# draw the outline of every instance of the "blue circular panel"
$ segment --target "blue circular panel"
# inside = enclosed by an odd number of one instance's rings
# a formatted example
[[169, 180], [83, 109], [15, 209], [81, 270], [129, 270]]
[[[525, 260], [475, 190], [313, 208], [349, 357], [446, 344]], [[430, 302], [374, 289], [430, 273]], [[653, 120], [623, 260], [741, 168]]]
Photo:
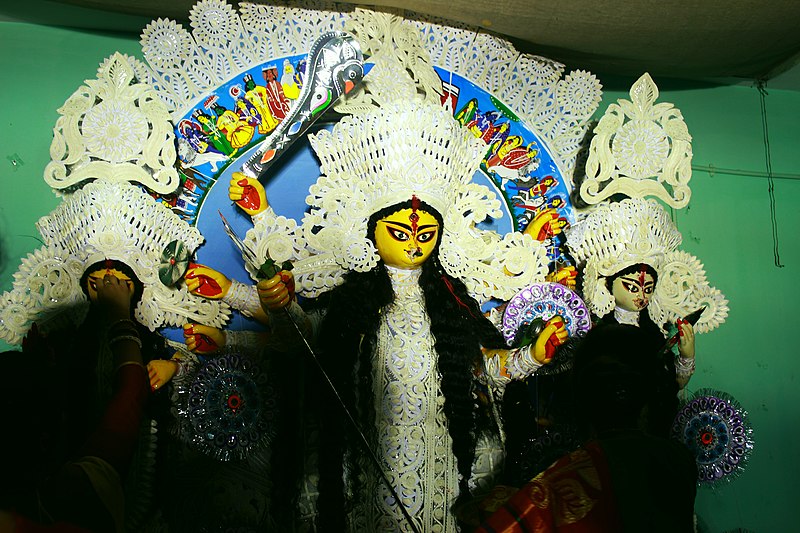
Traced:
[[[195, 252], [195, 261], [220, 271], [230, 278], [246, 283], [251, 282], [238, 251], [224, 232], [219, 213], [223, 214], [241, 238], [252, 225], [248, 216], [228, 199], [228, 186], [233, 172], [238, 171], [288, 110], [304, 80], [305, 56], [299, 55], [269, 61], [226, 83], [185, 114], [176, 127], [182, 185], [174, 195], [156, 197], [203, 233], [206, 242]], [[487, 152], [474, 180], [494, 191], [503, 201], [503, 217], [484, 221], [479, 227], [503, 234], [515, 230], [522, 230], [544, 209], [554, 209], [567, 224], [575, 222], [567, 183], [545, 141], [502, 103], [502, 95], [492, 95], [459, 75], [437, 68], [444, 90], [442, 104], [453, 111], [455, 118], [487, 143]], [[304, 136], [279, 156], [264, 183], [269, 201], [278, 214], [300, 221], [306, 208], [305, 200], [309, 188], [319, 176], [319, 163]], [[551, 260], [568, 263], [561, 241], [553, 237], [548, 248]], [[234, 312], [229, 329], [261, 329], [260, 325]], [[172, 328], [162, 331], [168, 337], [182, 341], [181, 330]], [[312, 129], [333, 126], [328, 123], [314, 125]]]

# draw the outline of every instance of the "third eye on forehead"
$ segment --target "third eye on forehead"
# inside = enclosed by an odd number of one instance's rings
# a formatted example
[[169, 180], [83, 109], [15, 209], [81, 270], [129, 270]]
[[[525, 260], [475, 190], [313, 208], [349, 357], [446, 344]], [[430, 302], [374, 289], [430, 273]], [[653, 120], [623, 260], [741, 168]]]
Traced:
[[[411, 225], [391, 219], [387, 219], [382, 221], [387, 225], [400, 229], [404, 230], [410, 234], [414, 233]], [[431, 228], [437, 228], [439, 224], [424, 224], [417, 227], [416, 234], [422, 233], [422, 232]]]
[[621, 279], [624, 283], [625, 287], [629, 289], [634, 287], [639, 288], [649, 289], [653, 287], [654, 283], [652, 277], [648, 274], [644, 277], [643, 284], [640, 280], [639, 276], [635, 274], [630, 274], [621, 277]]

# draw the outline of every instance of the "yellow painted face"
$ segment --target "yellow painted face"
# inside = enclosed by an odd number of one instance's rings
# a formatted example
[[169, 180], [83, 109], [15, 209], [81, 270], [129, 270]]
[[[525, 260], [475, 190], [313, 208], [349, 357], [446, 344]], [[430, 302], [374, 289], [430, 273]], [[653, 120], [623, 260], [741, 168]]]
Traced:
[[89, 299], [93, 302], [97, 300], [97, 285], [102, 283], [105, 276], [109, 274], [126, 283], [130, 296], [132, 296], [134, 292], [134, 284], [130, 277], [118, 270], [113, 268], [103, 268], [90, 273], [87, 278], [86, 282]]
[[655, 288], [655, 282], [653, 276], [643, 270], [637, 273], [632, 273], [615, 278], [612, 284], [612, 292], [616, 305], [621, 308], [628, 311], [642, 311], [649, 303]]
[[435, 249], [440, 228], [438, 222], [435, 217], [426, 211], [421, 209], [414, 210], [406, 208], [385, 217], [377, 222], [375, 233], [376, 246], [380, 256], [387, 265], [403, 269], [412, 269], [419, 268], [427, 259]]

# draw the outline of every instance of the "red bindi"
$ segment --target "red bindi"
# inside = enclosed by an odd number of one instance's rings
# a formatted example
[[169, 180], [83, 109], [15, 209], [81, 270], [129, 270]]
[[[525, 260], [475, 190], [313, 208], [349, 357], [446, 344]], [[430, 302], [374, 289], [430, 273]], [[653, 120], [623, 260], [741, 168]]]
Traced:
[[644, 286], [645, 281], [645, 277], [647, 273], [646, 268], [647, 267], [643, 265], [640, 270], [639, 273], [639, 282], [641, 287], [643, 288]]
[[420, 201], [416, 195], [412, 195], [411, 204], [412, 213], [409, 217], [412, 227], [412, 231], [415, 235], [417, 231], [417, 225], [419, 220], [419, 216], [416, 211], [420, 208]]

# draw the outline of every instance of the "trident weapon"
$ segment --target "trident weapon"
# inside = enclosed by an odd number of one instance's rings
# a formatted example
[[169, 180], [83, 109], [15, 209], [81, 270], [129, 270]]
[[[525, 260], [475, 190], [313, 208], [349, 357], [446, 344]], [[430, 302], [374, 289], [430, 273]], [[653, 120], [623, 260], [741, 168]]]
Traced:
[[[322, 365], [316, 353], [302, 332], [295, 319], [287, 309], [283, 308], [282, 310], [303, 343], [306, 350], [336, 399], [338, 404], [343, 410], [350, 424], [356, 432], [363, 447], [396, 502], [400, 510], [412, 529], [416, 533], [420, 532], [405, 506], [402, 503], [397, 492], [381, 466], [379, 459], [371, 448], [367, 439], [359, 425], [341, 397], [332, 381]], [[241, 252], [244, 260], [252, 268], [258, 272], [257, 277], [264, 279], [274, 276], [282, 269], [290, 269], [291, 265], [284, 264], [280, 269], [269, 256], [259, 268], [256, 255], [252, 250], [235, 232], [223, 215], [219, 213], [226, 233]]]
[[[249, 177], [259, 179], [264, 176], [269, 168], [294, 141], [305, 133], [312, 124], [343, 95], [351, 91], [363, 78], [363, 56], [357, 41], [347, 32], [334, 31], [323, 34], [314, 44], [309, 54], [309, 67], [308, 76], [297, 100], [287, 116], [263, 142], [247, 162], [243, 164], [241, 171]], [[312, 347], [288, 309], [284, 307], [283, 311], [302, 341], [306, 350], [339, 404], [351, 426], [355, 430], [364, 449], [412, 530], [416, 533], [420, 531], [382, 467], [379, 460], [354, 417], [344, 402]], [[255, 253], [236, 233], [220, 211], [220, 215], [226, 233], [240, 252], [246, 263], [257, 272], [256, 277], [262, 279], [270, 278], [282, 270], [291, 270], [291, 263], [287, 262], [279, 266], [269, 257], [260, 265]]]

